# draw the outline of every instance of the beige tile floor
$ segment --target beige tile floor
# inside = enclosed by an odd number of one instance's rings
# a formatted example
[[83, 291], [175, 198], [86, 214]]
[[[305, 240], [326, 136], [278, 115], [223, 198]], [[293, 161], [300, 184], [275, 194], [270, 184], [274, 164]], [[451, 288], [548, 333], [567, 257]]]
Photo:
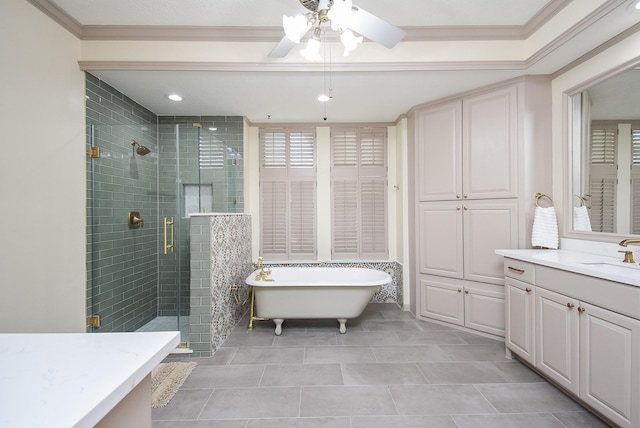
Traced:
[[[246, 318], [239, 324], [212, 358], [195, 359], [198, 365], [166, 408], [152, 411], [153, 428], [318, 428], [517, 427], [601, 427], [606, 426], [582, 407], [516, 360], [506, 360], [502, 342], [417, 319], [394, 304], [370, 304], [360, 318], [348, 321], [346, 335], [339, 334], [336, 320], [285, 320], [282, 336], [275, 336], [272, 321], [258, 322], [254, 331], [247, 330]], [[171, 356], [175, 360], [189, 357]]]

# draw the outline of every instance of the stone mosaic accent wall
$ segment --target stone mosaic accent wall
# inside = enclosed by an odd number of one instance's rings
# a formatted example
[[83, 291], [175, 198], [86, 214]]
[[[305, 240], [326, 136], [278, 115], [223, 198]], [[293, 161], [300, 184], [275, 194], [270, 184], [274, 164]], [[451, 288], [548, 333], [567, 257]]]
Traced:
[[[209, 357], [219, 348], [226, 338], [249, 308], [249, 288], [244, 281], [254, 268], [251, 259], [251, 221], [248, 215], [219, 214], [207, 216], [191, 216], [191, 290], [190, 345], [194, 357]], [[236, 291], [230, 288], [235, 285], [239, 288]]]
[[402, 306], [403, 302], [403, 276], [402, 265], [394, 261], [374, 261], [360, 262], [356, 261], [354, 262], [323, 262], [301, 263], [294, 262], [278, 263], [273, 263], [265, 262], [265, 265], [276, 267], [346, 267], [367, 268], [384, 271], [391, 276], [392, 282], [381, 287], [372, 298], [371, 303], [396, 303]]

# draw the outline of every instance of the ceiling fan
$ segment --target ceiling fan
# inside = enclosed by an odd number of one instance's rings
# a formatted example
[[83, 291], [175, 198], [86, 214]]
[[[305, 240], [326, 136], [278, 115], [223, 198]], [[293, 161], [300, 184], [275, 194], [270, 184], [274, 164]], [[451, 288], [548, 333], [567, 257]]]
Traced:
[[[312, 44], [320, 46], [321, 24], [330, 24], [332, 29], [339, 32], [345, 48], [345, 56], [362, 42], [362, 37], [356, 37], [353, 32], [357, 33], [390, 49], [402, 40], [406, 34], [403, 30], [352, 4], [352, 0], [299, 0], [302, 5], [310, 11], [293, 17], [283, 16], [283, 26], [285, 30], [285, 35], [267, 57], [272, 58], [284, 58], [308, 31], [314, 26], [313, 34], [309, 40], [307, 48], [312, 50], [316, 48]], [[309, 60], [320, 60], [318, 52], [309, 56], [303, 53]]]

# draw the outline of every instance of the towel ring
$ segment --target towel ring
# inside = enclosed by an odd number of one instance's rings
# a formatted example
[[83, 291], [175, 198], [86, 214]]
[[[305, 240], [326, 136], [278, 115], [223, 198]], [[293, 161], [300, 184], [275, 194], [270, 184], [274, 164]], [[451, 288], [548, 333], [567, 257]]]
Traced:
[[581, 207], [585, 206], [586, 202], [586, 198], [578, 195], [574, 195], [574, 197], [578, 198], [580, 201], [580, 207]]
[[548, 196], [544, 194], [540, 193], [536, 193], [535, 196], [536, 200], [535, 201], [536, 208], [537, 207], [541, 206], [538, 203], [541, 198], [547, 198], [550, 202], [552, 206], [553, 204], [553, 199]]

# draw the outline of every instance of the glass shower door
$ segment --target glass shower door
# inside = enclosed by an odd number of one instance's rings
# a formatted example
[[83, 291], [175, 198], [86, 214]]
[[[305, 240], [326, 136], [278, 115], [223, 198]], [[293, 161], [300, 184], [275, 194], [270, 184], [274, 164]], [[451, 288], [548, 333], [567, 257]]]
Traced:
[[161, 124], [159, 126], [158, 215], [159, 232], [158, 275], [158, 317], [170, 317], [181, 334], [181, 347], [188, 348], [190, 329], [190, 291], [189, 222], [188, 213], [185, 209], [185, 184], [189, 183], [189, 165], [193, 164], [195, 156], [192, 131], [182, 124]]

